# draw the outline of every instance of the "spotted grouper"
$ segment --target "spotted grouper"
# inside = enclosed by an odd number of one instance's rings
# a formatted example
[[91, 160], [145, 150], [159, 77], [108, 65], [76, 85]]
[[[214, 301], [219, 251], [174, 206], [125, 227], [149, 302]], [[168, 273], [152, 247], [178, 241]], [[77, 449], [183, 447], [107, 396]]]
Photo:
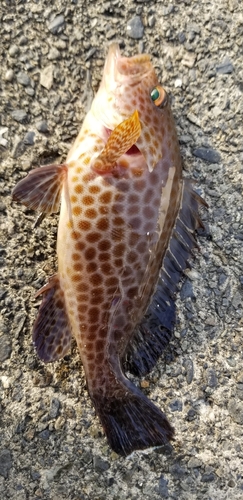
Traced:
[[112, 449], [123, 456], [137, 450], [163, 445], [173, 438], [174, 432], [165, 415], [125, 375], [126, 369], [137, 375], [144, 375], [152, 369], [170, 338], [175, 320], [175, 292], [195, 245], [195, 232], [200, 223], [198, 211], [202, 201], [187, 181], [183, 180], [180, 151], [168, 95], [159, 83], [149, 56], [142, 54], [131, 57], [122, 57], [118, 45], [112, 44], [109, 50], [100, 87], [65, 163], [60, 165], [49, 165], [34, 169], [13, 189], [13, 199], [22, 202], [29, 208], [48, 214], [58, 211], [61, 204], [57, 243], [58, 271], [38, 293], [43, 297], [33, 331], [33, 341], [40, 359], [46, 362], [56, 361], [68, 353], [73, 336], [76, 340], [86, 376], [88, 391]]

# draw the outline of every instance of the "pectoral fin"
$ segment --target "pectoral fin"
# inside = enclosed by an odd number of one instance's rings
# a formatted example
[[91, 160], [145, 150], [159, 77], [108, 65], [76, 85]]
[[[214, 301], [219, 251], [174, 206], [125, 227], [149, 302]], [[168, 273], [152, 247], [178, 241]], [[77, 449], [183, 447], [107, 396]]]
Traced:
[[139, 117], [137, 109], [130, 117], [122, 122], [112, 131], [104, 148], [98, 157], [92, 162], [92, 167], [96, 172], [101, 173], [107, 173], [112, 171], [120, 157], [125, 153], [135, 144], [139, 137], [141, 132], [141, 127]]
[[34, 345], [41, 360], [47, 363], [60, 359], [66, 355], [70, 348], [72, 335], [71, 334], [71, 329], [66, 311], [64, 296], [57, 275], [53, 276], [48, 283], [37, 294], [37, 296], [43, 293], [43, 299], [39, 309], [39, 313], [34, 325], [32, 338]]
[[29, 208], [35, 210], [39, 210], [40, 212], [51, 213], [59, 211], [61, 191], [67, 175], [67, 167], [65, 164], [59, 165], [49, 165], [34, 169], [22, 180], [14, 187], [12, 194], [13, 200], [21, 202]]

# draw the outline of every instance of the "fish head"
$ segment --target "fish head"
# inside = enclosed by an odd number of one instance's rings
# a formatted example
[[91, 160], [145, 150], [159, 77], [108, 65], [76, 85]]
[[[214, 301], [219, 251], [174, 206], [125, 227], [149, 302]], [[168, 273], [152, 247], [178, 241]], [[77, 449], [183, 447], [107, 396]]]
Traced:
[[132, 153], [138, 153], [142, 154], [150, 172], [154, 168], [163, 156], [163, 146], [165, 142], [165, 128], [173, 119], [170, 110], [168, 95], [161, 85], [160, 85], [149, 55], [145, 54], [139, 54], [132, 57], [125, 57], [121, 55], [118, 44], [112, 44], [109, 49], [108, 55], [105, 64], [102, 81], [98, 92], [92, 104], [92, 112], [96, 119], [100, 121], [109, 132], [114, 130], [121, 122], [127, 119], [136, 111], [138, 112], [141, 128], [140, 135], [133, 147]]

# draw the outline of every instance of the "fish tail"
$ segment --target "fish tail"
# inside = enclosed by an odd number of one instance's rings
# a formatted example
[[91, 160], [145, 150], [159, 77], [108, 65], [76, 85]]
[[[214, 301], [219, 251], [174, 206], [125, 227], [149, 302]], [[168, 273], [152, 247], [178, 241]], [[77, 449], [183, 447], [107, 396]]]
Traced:
[[96, 411], [99, 417], [111, 448], [119, 455], [126, 456], [130, 454], [134, 451], [167, 444], [173, 437], [174, 431], [166, 417], [138, 388], [128, 381], [126, 385], [118, 382], [119, 385], [114, 394], [110, 396], [98, 394], [91, 395]]

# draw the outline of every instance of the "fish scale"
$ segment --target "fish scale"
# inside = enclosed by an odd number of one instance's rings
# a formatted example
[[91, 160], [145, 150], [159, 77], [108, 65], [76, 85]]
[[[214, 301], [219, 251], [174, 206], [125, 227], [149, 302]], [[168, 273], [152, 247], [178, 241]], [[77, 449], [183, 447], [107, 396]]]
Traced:
[[61, 204], [57, 242], [58, 272], [39, 292], [43, 297], [33, 331], [33, 340], [40, 358], [45, 362], [55, 361], [67, 354], [73, 336], [76, 340], [84, 368], [89, 393], [111, 446], [119, 454], [126, 455], [135, 450], [164, 444], [173, 439], [174, 431], [164, 415], [124, 374], [124, 367], [137, 374], [145, 374], [153, 367], [169, 339], [173, 328], [175, 312], [174, 302], [177, 285], [183, 274], [192, 250], [196, 246], [195, 230], [200, 224], [198, 208], [203, 202], [182, 179], [181, 157], [174, 123], [167, 94], [159, 83], [149, 57], [143, 54], [129, 58], [121, 56], [118, 46], [114, 43], [109, 50], [100, 87], [64, 165], [45, 166], [34, 170], [14, 188], [12, 197], [30, 207], [48, 213], [56, 211], [59, 199]]

